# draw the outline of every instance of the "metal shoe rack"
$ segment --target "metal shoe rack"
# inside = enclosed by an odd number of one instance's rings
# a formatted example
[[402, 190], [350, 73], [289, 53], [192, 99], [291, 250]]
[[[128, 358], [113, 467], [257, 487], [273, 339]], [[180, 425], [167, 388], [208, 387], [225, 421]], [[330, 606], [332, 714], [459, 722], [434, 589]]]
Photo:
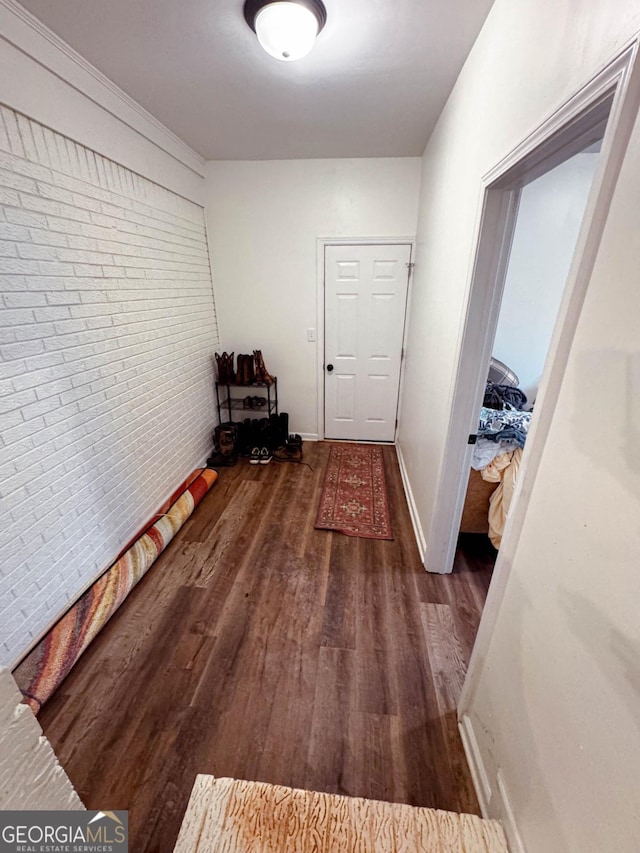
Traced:
[[[234, 422], [233, 413], [240, 413], [239, 421], [247, 417], [267, 417], [273, 414], [278, 415], [278, 400], [277, 377], [273, 377], [273, 383], [253, 383], [249, 384], [223, 383], [216, 381], [216, 397], [219, 423], [223, 423], [223, 412], [228, 415], [228, 422]], [[266, 400], [265, 405], [251, 407], [245, 402], [247, 397], [259, 396]], [[239, 389], [244, 392], [240, 398], [237, 390], [232, 393], [231, 389]], [[256, 394], [255, 390], [263, 393]]]

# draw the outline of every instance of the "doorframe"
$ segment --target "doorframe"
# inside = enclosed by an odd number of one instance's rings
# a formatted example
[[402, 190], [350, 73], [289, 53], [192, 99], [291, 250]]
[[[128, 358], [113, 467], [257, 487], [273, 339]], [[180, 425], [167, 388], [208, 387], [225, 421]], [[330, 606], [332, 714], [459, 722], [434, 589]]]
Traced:
[[[452, 568], [465, 493], [471, 449], [467, 445], [467, 435], [477, 432], [477, 415], [482, 403], [483, 375], [488, 367], [497, 322], [504, 276], [517, 209], [519, 190], [529, 175], [549, 164], [561, 163], [583, 138], [585, 117], [609, 96], [613, 96], [601, 152], [601, 160], [594, 178], [550, 346], [538, 394], [537, 416], [527, 440], [527, 451], [520, 470], [519, 504], [523, 515], [555, 407], [566, 361], [585, 296], [616, 181], [640, 101], [640, 84], [637, 58], [638, 42], [634, 39], [547, 119], [483, 176], [475, 240], [476, 250], [469, 281], [466, 315], [458, 345], [457, 367], [454, 383], [452, 408], [435, 509], [425, 554], [425, 567], [435, 573], [449, 573]], [[504, 535], [500, 554], [510, 552], [518, 537], [522, 519], [514, 510]]]
[[[325, 440], [325, 391], [324, 387], [325, 339], [325, 250], [327, 246], [409, 245], [411, 249], [410, 254], [410, 263], [414, 262], [416, 250], [416, 235], [409, 237], [402, 236], [392, 237], [331, 237], [325, 236], [317, 238], [317, 260], [316, 264], [317, 278], [317, 323], [316, 332], [317, 354], [317, 440]], [[406, 358], [407, 322], [411, 299], [413, 279], [413, 266], [408, 273], [408, 285], [403, 332], [402, 349], [403, 355], [401, 359], [396, 416], [398, 421], [394, 435], [394, 445], [397, 440], [401, 396]]]
[[[447, 536], [452, 542], [437, 544], [448, 565], [454, 554], [466, 486], [466, 434], [476, 432], [477, 416], [482, 397], [480, 385], [484, 368], [488, 365], [500, 300], [504, 259], [510, 244], [517, 205], [518, 181], [524, 181], [536, 164], [541, 167], [555, 157], [561, 157], [580, 137], [572, 134], [589, 114], [597, 117], [597, 108], [608, 98], [611, 103], [601, 149], [601, 160], [595, 174], [546, 361], [536, 405], [537, 414], [527, 440], [514, 497], [458, 707], [461, 732], [483, 814], [487, 815], [490, 798], [505, 799], [500, 791], [491, 791], [476, 743], [469, 714], [493, 636], [533, 488], [560, 393], [567, 361], [601, 242], [615, 188], [640, 105], [640, 64], [638, 60], [638, 35], [483, 178], [483, 203], [476, 230], [476, 255], [469, 289], [468, 310], [460, 343], [450, 435], [445, 461], [454, 473], [446, 484], [441, 483], [438, 506], [440, 537]], [[489, 315], [482, 316], [478, 306], [484, 306]]]

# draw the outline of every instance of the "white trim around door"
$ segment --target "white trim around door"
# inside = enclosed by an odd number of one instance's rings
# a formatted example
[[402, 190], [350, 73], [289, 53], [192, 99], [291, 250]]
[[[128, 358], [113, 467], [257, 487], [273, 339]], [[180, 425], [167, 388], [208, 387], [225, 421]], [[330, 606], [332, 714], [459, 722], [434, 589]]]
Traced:
[[[601, 152], [601, 161], [595, 176], [554, 332], [536, 403], [537, 416], [528, 437], [513, 504], [506, 526], [458, 708], [458, 714], [468, 741], [470, 720], [468, 714], [496, 624], [527, 510], [528, 504], [556, 407], [567, 361], [607, 219], [610, 205], [640, 104], [640, 64], [637, 60], [639, 41], [634, 39], [545, 122], [485, 177], [483, 217], [478, 229], [478, 253], [471, 286], [470, 308], [462, 337], [453, 411], [461, 420], [463, 434], [477, 418], [477, 389], [480, 376], [478, 364], [486, 353], [486, 339], [476, 328], [482, 323], [487, 327], [487, 338], [494, 328], [487, 317], [472, 316], [473, 288], [488, 289], [495, 287], [500, 255], [499, 244], [495, 245], [493, 258], [485, 259], [483, 268], [481, 247], [487, 216], [492, 217], [498, 230], [500, 203], [504, 203], [504, 194], [517, 192], [518, 182], [524, 178], [527, 164], [553, 159], [563, 150], [571, 152], [576, 143], [576, 129], [588, 132], [603, 122], [602, 105], [608, 110]], [[458, 466], [450, 469], [450, 482], [441, 491], [439, 549], [444, 547], [443, 537], [450, 537], [455, 545], [460, 518], [455, 511], [464, 485], [459, 481], [466, 449], [458, 431], [451, 436], [450, 445], [459, 447], [452, 457]], [[510, 219], [502, 210], [502, 223], [506, 231]], [[476, 778], [482, 777], [483, 767], [474, 767]], [[448, 524], [441, 517], [449, 512]]]
[[489, 357], [498, 317], [506, 263], [516, 215], [520, 189], [533, 176], [576, 153], [593, 132], [606, 124], [598, 170], [594, 179], [548, 355], [536, 403], [536, 415], [520, 471], [517, 499], [507, 524], [496, 570], [517, 540], [526, 505], [554, 411], [567, 358], [588, 285], [617, 178], [640, 99], [640, 72], [635, 61], [638, 44], [629, 45], [489, 172], [483, 177], [482, 198], [476, 231], [476, 255], [471, 274], [465, 322], [458, 344], [458, 365], [455, 377], [452, 410], [435, 510], [428, 539], [425, 567], [432, 572], [449, 573], [452, 569], [467, 480], [467, 435], [475, 433]]

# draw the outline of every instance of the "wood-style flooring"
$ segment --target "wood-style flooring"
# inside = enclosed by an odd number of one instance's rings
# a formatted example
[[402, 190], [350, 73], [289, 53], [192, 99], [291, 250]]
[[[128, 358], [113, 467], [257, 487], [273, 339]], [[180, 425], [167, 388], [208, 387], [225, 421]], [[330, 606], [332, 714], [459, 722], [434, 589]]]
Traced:
[[461, 546], [453, 575], [428, 575], [420, 564], [393, 446], [383, 448], [395, 540], [366, 540], [313, 529], [330, 444], [304, 443], [305, 459], [312, 467], [288, 463], [252, 466], [245, 461], [221, 471], [219, 480], [172, 543], [103, 630], [40, 714], [39, 721], [87, 808], [129, 809], [130, 851], [168, 853], [173, 847], [197, 772], [478, 814], [478, 807], [457, 729], [455, 709], [490, 579], [493, 559], [490, 547]]

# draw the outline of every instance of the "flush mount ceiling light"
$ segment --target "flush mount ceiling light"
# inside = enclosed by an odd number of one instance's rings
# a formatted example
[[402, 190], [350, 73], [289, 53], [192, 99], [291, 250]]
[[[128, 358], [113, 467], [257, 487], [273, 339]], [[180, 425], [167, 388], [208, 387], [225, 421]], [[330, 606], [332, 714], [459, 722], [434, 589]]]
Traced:
[[270, 0], [246, 0], [244, 7], [244, 17], [250, 27], [256, 34], [259, 42], [265, 51], [277, 59], [284, 61], [292, 61], [302, 58], [310, 52], [317, 36], [324, 26], [327, 18], [326, 9], [321, 0], [279, 0], [275, 3]]

